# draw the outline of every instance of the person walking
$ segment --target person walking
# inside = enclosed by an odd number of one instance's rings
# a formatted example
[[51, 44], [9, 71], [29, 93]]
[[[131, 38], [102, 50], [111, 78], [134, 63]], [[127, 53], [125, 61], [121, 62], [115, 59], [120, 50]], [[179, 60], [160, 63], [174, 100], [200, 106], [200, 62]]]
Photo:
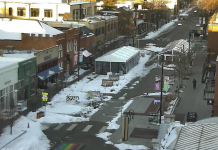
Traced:
[[195, 89], [196, 88], [196, 84], [197, 82], [194, 78], [193, 83], [193, 88]]

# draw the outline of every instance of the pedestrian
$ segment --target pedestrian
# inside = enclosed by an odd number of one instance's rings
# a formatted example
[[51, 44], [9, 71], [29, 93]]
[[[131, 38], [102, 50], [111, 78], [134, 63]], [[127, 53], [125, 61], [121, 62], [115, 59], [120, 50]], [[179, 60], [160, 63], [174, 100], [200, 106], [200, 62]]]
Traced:
[[193, 88], [195, 89], [196, 88], [196, 84], [197, 82], [194, 78], [193, 83]]

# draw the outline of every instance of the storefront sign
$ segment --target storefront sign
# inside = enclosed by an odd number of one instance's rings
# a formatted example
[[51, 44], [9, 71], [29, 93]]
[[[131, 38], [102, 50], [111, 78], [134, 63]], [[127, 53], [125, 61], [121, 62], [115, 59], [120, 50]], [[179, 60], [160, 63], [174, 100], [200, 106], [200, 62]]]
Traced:
[[48, 55], [44, 57], [44, 61], [51, 59], [51, 55]]
[[6, 82], [5, 81], [5, 85], [12, 83], [11, 82], [11, 80], [10, 80]]

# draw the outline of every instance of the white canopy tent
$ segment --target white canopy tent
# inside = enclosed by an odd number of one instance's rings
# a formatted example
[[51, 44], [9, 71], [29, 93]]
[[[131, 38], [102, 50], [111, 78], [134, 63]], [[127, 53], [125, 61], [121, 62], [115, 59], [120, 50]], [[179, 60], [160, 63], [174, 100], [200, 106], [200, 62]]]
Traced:
[[[119, 70], [123, 70], [125, 72], [127, 72], [133, 67], [137, 64], [140, 56], [140, 52], [138, 48], [136, 48], [129, 46], [123, 46], [123, 47], [113, 50], [96, 59], [95, 60], [95, 65], [96, 73], [100, 74], [104, 74], [107, 72], [114, 72], [118, 73]], [[104, 70], [106, 70], [102, 72], [97, 69]], [[119, 68], [120, 65], [120, 69]]]

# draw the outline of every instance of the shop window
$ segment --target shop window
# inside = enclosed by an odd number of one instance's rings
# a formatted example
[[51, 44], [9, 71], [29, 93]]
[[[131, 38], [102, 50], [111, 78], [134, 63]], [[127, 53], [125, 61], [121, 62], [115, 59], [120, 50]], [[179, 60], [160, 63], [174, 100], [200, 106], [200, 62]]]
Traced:
[[17, 16], [26, 16], [26, 8], [20, 7], [18, 7], [17, 10]]
[[51, 18], [52, 18], [53, 14], [53, 10], [51, 9], [45, 9], [44, 12], [44, 17]]
[[13, 11], [12, 7], [9, 7], [9, 15], [12, 16], [13, 15]]
[[31, 17], [39, 17], [39, 8], [31, 8]]

